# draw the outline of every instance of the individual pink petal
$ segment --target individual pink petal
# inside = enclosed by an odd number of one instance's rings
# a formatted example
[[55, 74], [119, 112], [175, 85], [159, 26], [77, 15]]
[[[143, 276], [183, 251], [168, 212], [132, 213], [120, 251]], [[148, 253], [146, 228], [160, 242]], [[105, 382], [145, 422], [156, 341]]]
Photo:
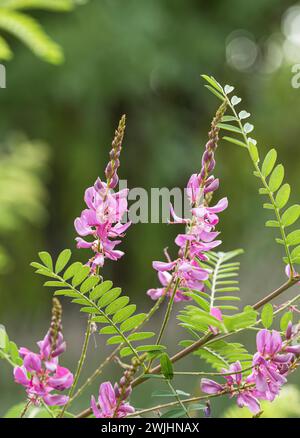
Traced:
[[219, 179], [214, 179], [210, 184], [205, 186], [204, 191], [205, 194], [216, 191], [219, 187]]
[[220, 321], [222, 321], [223, 320], [222, 313], [220, 309], [215, 307], [211, 307], [210, 312], [210, 314]]
[[152, 300], [156, 300], [160, 298], [164, 293], [164, 288], [151, 288], [153, 289], [149, 289], [146, 293]]
[[224, 390], [223, 386], [218, 383], [214, 381], [209, 379], [203, 378], [201, 381], [200, 388], [201, 386], [201, 391], [208, 394], [215, 394]]
[[73, 382], [73, 374], [66, 368], [59, 366], [58, 366], [56, 370], [56, 372], [54, 376], [49, 378], [48, 381], [49, 386], [53, 387], [54, 389], [62, 391], [71, 387]]
[[97, 405], [96, 401], [93, 395], [91, 398], [91, 407], [95, 417], [98, 418], [103, 418], [101, 414], [101, 412]]
[[261, 329], [257, 334], [256, 339], [257, 351], [262, 354], [266, 353], [265, 352], [267, 343], [269, 344], [270, 332], [266, 329]]
[[166, 262], [154, 261], [152, 264], [152, 265], [155, 270], [163, 272], [163, 271], [167, 271], [172, 270], [175, 266], [177, 262], [177, 261], [170, 262]]
[[158, 273], [158, 277], [160, 282], [163, 286], [168, 286], [172, 279], [172, 275], [168, 272], [166, 271], [162, 271], [164, 272], [159, 271]]
[[15, 367], [14, 370], [14, 378], [15, 382], [24, 386], [28, 386], [30, 382], [30, 381], [27, 376], [27, 373], [25, 367], [21, 366], [23, 367]]
[[53, 395], [49, 394], [45, 396], [44, 395], [43, 399], [45, 403], [49, 406], [63, 406], [68, 402], [69, 398], [68, 396], [62, 395]]
[[207, 210], [211, 213], [216, 213], [224, 211], [228, 206], [228, 199], [225, 197], [218, 201], [218, 202], [215, 206], [211, 207], [207, 207]]
[[171, 203], [170, 206], [170, 211], [171, 215], [173, 218], [175, 223], [187, 224], [189, 221], [190, 220], [182, 218], [178, 216], [177, 216]]
[[77, 248], [82, 249], [82, 248], [87, 249], [92, 247], [94, 242], [88, 242], [83, 239], [79, 237], [78, 237], [75, 239], [77, 243]]
[[39, 355], [34, 353], [30, 353], [26, 355], [23, 362], [25, 367], [27, 371], [32, 372], [36, 371], [40, 371], [42, 366], [41, 359]]
[[239, 407], [244, 407], [244, 406], [248, 407], [251, 412], [255, 415], [257, 415], [260, 411], [261, 410], [259, 402], [255, 397], [248, 393], [240, 393], [237, 397], [237, 403]]
[[99, 392], [99, 396], [98, 400], [99, 402], [100, 408], [104, 416], [108, 417], [112, 415], [116, 406], [116, 402], [117, 403], [114, 390], [110, 382], [105, 382], [100, 385]]

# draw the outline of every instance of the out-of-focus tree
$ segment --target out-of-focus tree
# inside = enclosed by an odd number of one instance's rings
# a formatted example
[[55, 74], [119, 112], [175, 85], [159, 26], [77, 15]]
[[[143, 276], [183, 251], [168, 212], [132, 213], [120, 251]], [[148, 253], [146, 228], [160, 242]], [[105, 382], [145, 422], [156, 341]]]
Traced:
[[[46, 61], [55, 64], [60, 64], [64, 58], [62, 48], [48, 36], [39, 22], [27, 13], [22, 12], [33, 9], [40, 9], [58, 12], [67, 12], [73, 9], [77, 0], [0, 0], [0, 29], [13, 35], [19, 39], [24, 44], [36, 55]], [[13, 57], [13, 53], [5, 38], [1, 34], [0, 39], [0, 60], [9, 60]]]
[[[6, 141], [1, 143], [0, 151], [0, 237], [3, 242], [10, 240], [13, 234], [26, 229], [26, 223], [30, 223], [36, 225], [44, 221], [46, 216], [45, 203], [47, 195], [43, 182], [47, 173], [47, 166], [49, 151], [48, 147], [44, 144], [40, 142], [29, 141], [25, 137], [17, 135], [10, 135]], [[0, 247], [0, 273], [6, 271], [14, 260], [9, 256], [4, 243]]]

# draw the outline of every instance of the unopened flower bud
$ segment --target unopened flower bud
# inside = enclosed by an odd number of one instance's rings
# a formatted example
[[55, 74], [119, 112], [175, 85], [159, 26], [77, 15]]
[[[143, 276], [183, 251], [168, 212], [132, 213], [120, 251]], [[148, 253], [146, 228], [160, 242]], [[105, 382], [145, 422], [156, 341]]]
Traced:
[[292, 330], [293, 326], [292, 321], [289, 321], [286, 331], [286, 338], [287, 340], [291, 339], [292, 334]]

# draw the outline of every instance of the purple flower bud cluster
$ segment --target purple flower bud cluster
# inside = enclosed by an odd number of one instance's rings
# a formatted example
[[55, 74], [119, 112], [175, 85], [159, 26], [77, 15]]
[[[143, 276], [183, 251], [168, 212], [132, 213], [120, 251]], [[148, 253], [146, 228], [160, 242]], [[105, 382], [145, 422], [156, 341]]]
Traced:
[[112, 143], [112, 148], [109, 155], [110, 156], [110, 160], [106, 167], [105, 171], [105, 175], [107, 179], [107, 186], [112, 189], [116, 187], [118, 183], [118, 178], [117, 171], [120, 165], [120, 161], [119, 159], [122, 147], [122, 143], [124, 135], [126, 124], [126, 117], [127, 116], [123, 115], [120, 120], [117, 130], [115, 132], [115, 136]]
[[224, 114], [226, 110], [227, 104], [225, 101], [220, 107], [217, 112], [213, 120], [211, 125], [211, 129], [208, 135], [209, 139], [206, 144], [204, 153], [202, 157], [202, 166], [201, 171], [199, 176], [201, 181], [201, 186], [204, 187], [210, 184], [207, 180], [208, 176], [214, 169], [216, 164], [214, 154], [218, 144], [219, 136], [218, 136], [220, 129], [218, 125], [221, 121]]
[[297, 367], [300, 354], [300, 344], [293, 344], [293, 340], [298, 334], [298, 327], [294, 331], [291, 323], [289, 323], [285, 337], [285, 341], [283, 341], [279, 332], [265, 329], [259, 331], [256, 338], [257, 350], [253, 357], [251, 374], [243, 380], [242, 375], [242, 368], [240, 362], [233, 363], [228, 370], [223, 370], [226, 383], [221, 384], [209, 379], [201, 379], [201, 390], [207, 394], [228, 393], [232, 396], [236, 396], [238, 406], [242, 407], [246, 406], [255, 416], [261, 412], [260, 401], [263, 400], [273, 401], [279, 393], [282, 386], [286, 383], [288, 374]]

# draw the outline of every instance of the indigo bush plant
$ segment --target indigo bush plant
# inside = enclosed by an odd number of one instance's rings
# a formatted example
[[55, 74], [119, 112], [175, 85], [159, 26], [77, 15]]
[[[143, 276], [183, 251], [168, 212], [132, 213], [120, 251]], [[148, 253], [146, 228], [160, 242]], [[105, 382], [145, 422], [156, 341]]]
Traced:
[[[233, 94], [234, 87], [226, 84], [223, 88], [214, 78], [203, 75], [206, 86], [221, 102], [211, 125], [200, 168], [191, 175], [186, 188], [190, 211], [189, 217], [179, 217], [171, 205], [171, 222], [180, 231], [175, 240], [176, 250], [172, 255], [165, 249], [165, 261], [153, 261], [153, 269], [157, 271], [159, 286], [149, 289], [147, 294], [154, 302], [148, 313], [138, 313], [136, 307], [122, 291], [101, 275], [105, 263], [117, 260], [125, 254], [119, 249], [128, 227], [134, 235], [134, 224], [121, 220], [128, 209], [127, 201], [128, 189], [116, 191], [125, 126], [125, 115], [121, 119], [113, 140], [104, 179], [98, 178], [93, 186], [87, 189], [84, 196], [85, 208], [75, 222], [77, 248], [87, 250], [87, 263], [71, 262], [71, 250], [62, 251], [55, 262], [48, 252], [39, 252], [40, 261], [31, 263], [37, 274], [46, 277], [45, 286], [54, 290], [52, 317], [49, 330], [43, 340], [38, 342], [39, 352], [33, 352], [10, 341], [3, 326], [0, 332], [0, 357], [12, 365], [15, 383], [24, 386], [24, 403], [18, 415], [26, 417], [32, 406], [37, 406], [47, 417], [60, 418], [65, 416], [80, 418], [94, 416], [98, 418], [142, 417], [154, 413], [163, 418], [172, 417], [213, 416], [213, 398], [227, 396], [239, 407], [247, 407], [252, 416], [260, 416], [262, 412], [261, 404], [275, 400], [291, 374], [298, 368], [300, 355], [300, 327], [296, 320], [299, 293], [287, 301], [283, 298], [286, 291], [300, 282], [295, 266], [300, 263], [300, 230], [290, 228], [300, 217], [300, 205], [287, 206], [290, 194], [290, 185], [284, 182], [284, 166], [277, 163], [277, 152], [273, 148], [261, 159], [256, 140], [248, 135], [255, 129], [247, 120], [251, 115], [241, 107], [241, 98]], [[215, 200], [220, 181], [216, 176], [216, 152], [220, 135], [224, 131], [229, 132], [222, 139], [243, 148], [248, 155], [253, 166], [253, 173], [259, 183], [259, 193], [264, 200], [263, 208], [270, 210], [270, 218], [265, 224], [277, 231], [276, 241], [282, 248], [286, 281], [271, 293], [266, 293], [259, 301], [240, 310], [235, 304], [240, 300], [238, 279], [240, 249], [223, 252], [219, 250], [221, 243], [218, 230], [219, 216], [228, 206], [227, 198]], [[58, 296], [68, 297], [83, 312], [87, 314], [87, 326], [83, 345], [77, 366], [72, 372], [58, 363], [66, 348], [62, 332], [62, 309]], [[99, 331], [107, 345], [116, 347], [79, 388], [78, 381], [87, 358], [87, 349], [91, 334]], [[169, 402], [138, 409], [131, 404], [130, 397], [135, 388], [152, 378], [159, 381]], [[173, 313], [177, 316], [177, 323], [186, 330], [187, 339], [181, 340], [177, 353], [170, 357], [165, 332]], [[90, 383], [99, 377], [99, 394], [91, 394], [91, 403], [80, 413], [72, 412], [72, 402], [89, 388]], [[211, 371], [176, 371], [177, 362], [193, 354], [199, 357], [199, 364], [209, 363]], [[201, 394], [194, 397], [175, 387], [176, 375], [183, 375], [198, 382]], [[117, 357], [121, 368], [118, 382], [101, 382], [102, 369]], [[249, 329], [256, 339], [256, 350], [250, 352], [243, 344], [235, 342], [235, 335]], [[147, 324], [155, 312], [161, 312], [161, 324], [155, 333], [147, 330]], [[281, 304], [273, 307], [272, 300], [281, 297]], [[161, 305], [166, 300], [165, 312]]]

